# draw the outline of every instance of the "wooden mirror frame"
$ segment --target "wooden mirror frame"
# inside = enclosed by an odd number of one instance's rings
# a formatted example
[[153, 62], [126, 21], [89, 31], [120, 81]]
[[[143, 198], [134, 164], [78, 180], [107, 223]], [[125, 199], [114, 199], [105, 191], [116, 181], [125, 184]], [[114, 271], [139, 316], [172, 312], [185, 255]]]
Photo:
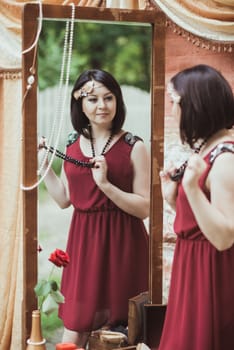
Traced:
[[[118, 22], [148, 23], [152, 26], [151, 107], [151, 203], [149, 227], [150, 235], [149, 284], [150, 300], [151, 304], [162, 304], [162, 252], [163, 230], [163, 203], [160, 186], [159, 171], [163, 167], [164, 147], [164, 104], [165, 82], [165, 14], [157, 8], [142, 10], [84, 7], [75, 7], [75, 19]], [[37, 188], [29, 191], [23, 191], [23, 219], [24, 241], [23, 254], [24, 258], [23, 285], [24, 294], [23, 330], [26, 339], [30, 333], [31, 325], [31, 311], [38, 308], [34, 290], [37, 280], [37, 199]], [[27, 93], [23, 106], [23, 185], [29, 186], [37, 181], [37, 71], [35, 75], [35, 82]], [[28, 4], [24, 6], [23, 15], [22, 50], [27, 49], [32, 44], [37, 32], [39, 9], [38, 4]], [[42, 5], [43, 17], [48, 18], [69, 19], [71, 14], [71, 6], [53, 5]], [[23, 96], [27, 89], [27, 79], [31, 74], [30, 69], [32, 65], [37, 48], [36, 47], [22, 56], [22, 86]]]

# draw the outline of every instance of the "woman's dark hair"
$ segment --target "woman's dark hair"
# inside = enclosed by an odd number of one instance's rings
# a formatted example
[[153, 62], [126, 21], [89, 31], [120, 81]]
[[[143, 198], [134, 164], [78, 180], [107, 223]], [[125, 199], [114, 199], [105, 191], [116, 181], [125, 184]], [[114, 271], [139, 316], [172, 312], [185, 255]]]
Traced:
[[83, 135], [89, 138], [89, 127], [88, 129], [89, 120], [83, 112], [82, 107], [82, 96], [76, 100], [73, 95], [74, 91], [78, 90], [85, 84], [89, 81], [94, 80], [103, 84], [107, 88], [115, 95], [116, 99], [116, 114], [113, 120], [112, 125], [112, 133], [114, 134], [118, 133], [121, 129], [123, 125], [125, 120], [126, 110], [120, 86], [113, 76], [109, 73], [105, 71], [97, 69], [94, 69], [85, 71], [79, 76], [74, 85], [74, 87], [71, 93], [71, 121], [74, 128], [78, 133]]
[[181, 97], [180, 104], [181, 109], [180, 130], [180, 135], [182, 142], [187, 142], [192, 148], [198, 139], [206, 139], [208, 138], [221, 129], [230, 129], [234, 124], [234, 97], [231, 87], [222, 74], [212, 67], [205, 65], [196, 65], [196, 66], [186, 69], [176, 74], [171, 80], [174, 88]]

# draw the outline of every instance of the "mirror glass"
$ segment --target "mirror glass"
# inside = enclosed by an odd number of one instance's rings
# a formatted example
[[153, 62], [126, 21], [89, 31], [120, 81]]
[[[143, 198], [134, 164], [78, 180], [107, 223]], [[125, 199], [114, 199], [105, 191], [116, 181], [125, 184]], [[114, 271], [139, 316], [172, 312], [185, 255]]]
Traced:
[[[74, 37], [67, 95], [63, 108], [58, 100], [65, 31], [66, 22], [62, 20], [43, 19], [42, 31], [39, 39], [38, 60], [38, 98], [37, 131], [38, 137], [45, 136], [48, 140], [55, 126], [55, 135], [60, 134], [57, 148], [64, 153], [68, 135], [72, 130], [70, 119], [70, 94], [73, 85], [80, 73], [87, 69], [98, 68], [108, 71], [117, 79], [121, 86], [127, 111], [124, 129], [133, 133], [143, 139], [150, 154], [151, 122], [151, 60], [152, 27], [150, 24], [134, 23], [90, 21], [80, 20], [75, 22], [74, 29]], [[40, 278], [48, 276], [48, 262], [47, 258], [56, 248], [65, 249], [72, 210], [72, 206], [62, 211], [50, 197], [42, 183], [39, 188], [38, 213], [38, 242], [43, 250], [39, 255], [38, 272]], [[61, 169], [61, 161], [58, 157], [54, 159], [53, 168], [59, 173]], [[61, 135], [58, 128], [61, 109], [63, 109]], [[55, 322], [51, 319], [43, 320], [44, 328], [48, 329], [50, 323]], [[148, 230], [148, 218], [144, 222]], [[57, 268], [58, 278], [60, 278], [60, 270]], [[56, 322], [53, 327], [61, 325]]]

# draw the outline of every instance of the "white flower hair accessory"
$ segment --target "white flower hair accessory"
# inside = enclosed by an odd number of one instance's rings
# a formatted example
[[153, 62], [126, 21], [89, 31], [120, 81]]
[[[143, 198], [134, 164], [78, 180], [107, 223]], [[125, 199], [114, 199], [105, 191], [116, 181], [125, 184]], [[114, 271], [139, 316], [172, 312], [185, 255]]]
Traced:
[[174, 88], [172, 83], [169, 83], [167, 87], [167, 91], [171, 98], [173, 102], [177, 103], [178, 104], [179, 104], [181, 100], [181, 96], [179, 95], [178, 94]]
[[79, 98], [86, 97], [94, 91], [94, 89], [99, 88], [103, 86], [102, 84], [100, 85], [95, 85], [95, 82], [92, 78], [91, 80], [87, 82], [78, 90], [74, 91], [73, 96], [77, 101]]

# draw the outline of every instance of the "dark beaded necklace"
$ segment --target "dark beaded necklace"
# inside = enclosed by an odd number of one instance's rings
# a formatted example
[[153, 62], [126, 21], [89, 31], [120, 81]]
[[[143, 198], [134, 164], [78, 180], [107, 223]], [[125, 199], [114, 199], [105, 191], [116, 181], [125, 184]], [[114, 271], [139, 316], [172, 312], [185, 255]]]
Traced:
[[[94, 167], [94, 163], [90, 162], [82, 161], [71, 157], [67, 155], [56, 149], [56, 151], [53, 146], [47, 147], [46, 145], [42, 146], [51, 153], [54, 153], [55, 151], [55, 156], [57, 156], [59, 158], [69, 162], [77, 166], [85, 167], [89, 168], [93, 168]], [[111, 133], [105, 144], [103, 149], [101, 153], [103, 156], [107, 149], [110, 144], [113, 137], [113, 134]], [[92, 135], [91, 130], [90, 128], [90, 141], [92, 152], [92, 156], [95, 157], [95, 152]]]
[[[180, 181], [183, 176], [184, 173], [188, 163], [188, 160], [187, 160], [177, 169], [176, 169], [174, 173], [170, 175], [171, 180], [175, 181], [176, 182]], [[199, 146], [195, 147], [193, 152], [198, 154], [203, 146], [206, 144], [207, 140], [208, 139], [204, 139]]]
[[[100, 155], [104, 155], [112, 140], [113, 136], [112, 131], [106, 142], [104, 146]], [[96, 156], [95, 151], [93, 139], [91, 127], [90, 129], [90, 143], [92, 152], [92, 156], [94, 157]]]
[[[55, 152], [55, 156], [71, 163], [75, 164], [77, 166], [85, 167], [89, 168], [93, 168], [94, 167], [94, 163], [78, 160], [67, 155], [56, 149]], [[46, 146], [42, 146], [51, 153], [54, 153], [54, 148], [52, 146], [48, 147]]]

